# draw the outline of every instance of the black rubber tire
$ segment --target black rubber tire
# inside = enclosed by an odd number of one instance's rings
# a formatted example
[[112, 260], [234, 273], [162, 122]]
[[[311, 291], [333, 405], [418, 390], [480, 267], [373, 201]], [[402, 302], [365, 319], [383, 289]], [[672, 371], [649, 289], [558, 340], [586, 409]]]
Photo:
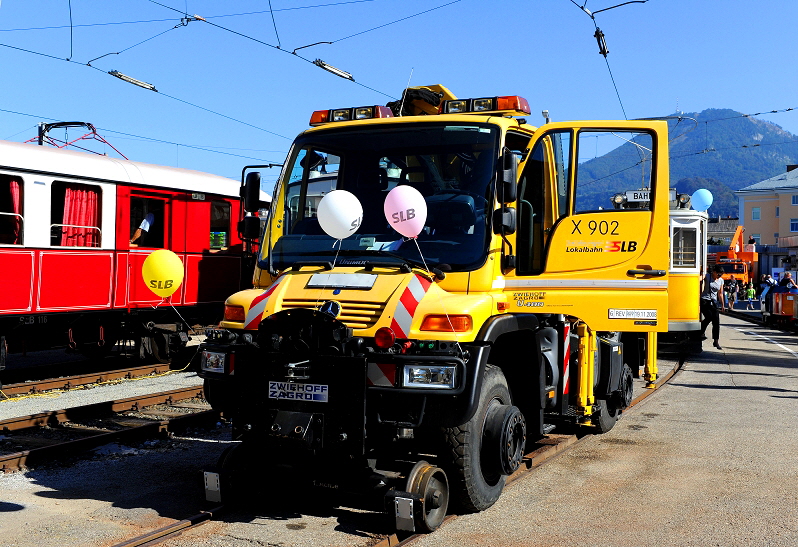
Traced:
[[600, 406], [600, 410], [592, 415], [592, 419], [593, 427], [597, 433], [605, 433], [611, 430], [619, 418], [622, 411], [609, 401], [607, 400], [599, 400], [597, 401]]
[[634, 397], [634, 386], [632, 372], [628, 364], [624, 364], [621, 372], [620, 383], [620, 390], [617, 397], [615, 397], [613, 402], [622, 409], [627, 408], [631, 403]]
[[594, 427], [597, 433], [605, 433], [611, 430], [620, 417], [627, 403], [631, 403], [633, 396], [633, 378], [631, 369], [628, 365], [624, 363], [621, 373], [620, 384], [620, 391], [615, 393], [610, 399], [601, 399], [597, 401], [601, 405], [601, 409], [593, 415], [593, 420]]
[[483, 461], [482, 448], [483, 426], [490, 401], [496, 399], [507, 406], [512, 404], [510, 393], [504, 374], [498, 367], [487, 365], [484, 374], [477, 411], [471, 420], [459, 426], [444, 429], [447, 451], [443, 458], [442, 466], [450, 480], [450, 501], [458, 510], [466, 512], [477, 512], [487, 509], [497, 501], [505, 485], [506, 475], [502, 475], [495, 465]]

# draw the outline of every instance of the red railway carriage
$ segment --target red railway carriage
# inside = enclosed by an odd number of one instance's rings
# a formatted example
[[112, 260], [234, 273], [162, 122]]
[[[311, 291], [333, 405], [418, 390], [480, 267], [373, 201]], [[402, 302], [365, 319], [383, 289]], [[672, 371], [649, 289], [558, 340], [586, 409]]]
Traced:
[[238, 181], [190, 170], [165, 167], [47, 147], [0, 141], [0, 369], [10, 354], [61, 346], [92, 351], [110, 347], [121, 338], [135, 340], [141, 356], [163, 359], [186, 339], [178, 313], [148, 289], [141, 276], [142, 261], [155, 249], [168, 248], [180, 256], [184, 266], [184, 281], [170, 302], [187, 321], [219, 321], [225, 297], [251, 281], [251, 272], [246, 272], [243, 246], [236, 227], [240, 216]]

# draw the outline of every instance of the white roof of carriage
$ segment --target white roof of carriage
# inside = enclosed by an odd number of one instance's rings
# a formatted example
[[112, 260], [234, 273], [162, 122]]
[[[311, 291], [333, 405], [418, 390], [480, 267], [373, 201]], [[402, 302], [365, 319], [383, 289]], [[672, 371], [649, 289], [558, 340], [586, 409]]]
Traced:
[[234, 197], [239, 197], [240, 182], [228, 178], [193, 170], [142, 163], [95, 154], [60, 149], [48, 146], [42, 146], [5, 141], [0, 141], [0, 169], [21, 170], [31, 172], [117, 182]]

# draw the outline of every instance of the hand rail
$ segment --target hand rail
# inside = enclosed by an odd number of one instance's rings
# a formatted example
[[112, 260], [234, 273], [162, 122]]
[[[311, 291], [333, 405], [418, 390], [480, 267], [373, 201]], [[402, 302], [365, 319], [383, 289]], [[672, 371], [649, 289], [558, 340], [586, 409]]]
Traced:
[[627, 271], [627, 275], [645, 275], [659, 277], [667, 275], [667, 271], [663, 270], [643, 269], [631, 269]]

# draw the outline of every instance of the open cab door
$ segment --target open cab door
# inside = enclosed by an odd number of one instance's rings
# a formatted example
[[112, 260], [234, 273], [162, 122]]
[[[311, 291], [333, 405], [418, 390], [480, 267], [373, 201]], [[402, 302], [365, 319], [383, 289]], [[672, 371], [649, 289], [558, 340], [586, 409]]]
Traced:
[[[667, 124], [661, 121], [613, 121], [609, 122], [567, 122], [547, 124], [537, 130], [519, 154], [517, 200], [517, 230], [515, 234], [516, 268], [504, 272], [509, 311], [564, 314], [579, 318], [598, 331], [666, 331], [668, 326], [669, 186]], [[508, 142], [523, 142], [509, 132]]]

